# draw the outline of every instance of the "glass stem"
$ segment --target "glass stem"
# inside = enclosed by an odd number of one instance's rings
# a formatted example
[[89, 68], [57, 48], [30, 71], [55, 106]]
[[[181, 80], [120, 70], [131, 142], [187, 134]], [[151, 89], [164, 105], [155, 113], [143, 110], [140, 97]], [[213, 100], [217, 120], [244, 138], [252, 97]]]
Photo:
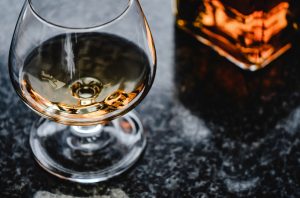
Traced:
[[98, 136], [102, 133], [104, 126], [100, 124], [96, 125], [88, 126], [71, 126], [71, 131], [73, 135], [84, 138], [96, 136]]
[[87, 126], [72, 126], [70, 127], [72, 135], [67, 137], [66, 139], [66, 143], [74, 150], [81, 151], [82, 154], [91, 154], [95, 151], [99, 150], [106, 147], [106, 146], [110, 144], [111, 140], [110, 138], [106, 138], [101, 135], [102, 134], [104, 130], [104, 126], [100, 124], [99, 125]]

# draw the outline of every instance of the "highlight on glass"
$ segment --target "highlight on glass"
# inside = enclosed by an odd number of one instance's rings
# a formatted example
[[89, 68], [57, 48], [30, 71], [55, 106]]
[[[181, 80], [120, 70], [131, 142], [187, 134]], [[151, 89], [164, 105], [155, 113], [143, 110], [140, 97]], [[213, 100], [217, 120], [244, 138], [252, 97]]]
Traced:
[[9, 60], [9, 69], [11, 80], [16, 91], [26, 105], [43, 117], [32, 125], [30, 137], [30, 144], [34, 155], [38, 163], [46, 170], [54, 175], [64, 179], [82, 183], [90, 183], [103, 181], [120, 174], [133, 165], [142, 153], [146, 144], [145, 133], [141, 122], [137, 115], [131, 110], [146, 96], [153, 82], [156, 69], [156, 54], [152, 36], [147, 22], [138, 0], [91, 0], [87, 1], [75, 0], [63, 0], [59, 1], [45, 0], [26, 0], [17, 23], [11, 45]]

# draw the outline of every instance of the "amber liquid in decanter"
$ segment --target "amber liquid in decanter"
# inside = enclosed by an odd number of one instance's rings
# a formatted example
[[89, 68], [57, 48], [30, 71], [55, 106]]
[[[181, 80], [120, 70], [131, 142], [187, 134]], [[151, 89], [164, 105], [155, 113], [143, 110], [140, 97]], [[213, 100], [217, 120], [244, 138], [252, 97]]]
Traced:
[[292, 47], [291, 40], [298, 27], [297, 23], [293, 21], [293, 14], [290, 9], [291, 7], [291, 0], [200, 0], [177, 0], [177, 6], [176, 21], [178, 26], [195, 36], [199, 40], [205, 44], [210, 46], [241, 68], [253, 71], [262, 68]]

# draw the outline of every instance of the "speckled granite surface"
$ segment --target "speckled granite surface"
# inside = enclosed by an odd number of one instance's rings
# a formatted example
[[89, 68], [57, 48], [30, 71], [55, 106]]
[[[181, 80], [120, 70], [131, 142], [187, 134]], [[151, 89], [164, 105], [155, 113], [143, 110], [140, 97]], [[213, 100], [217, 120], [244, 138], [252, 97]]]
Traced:
[[93, 185], [81, 185], [60, 180], [43, 171], [34, 161], [28, 144], [28, 132], [31, 125], [38, 117], [23, 104], [14, 92], [8, 79], [7, 68], [7, 57], [9, 44], [22, 1], [16, 0], [0, 0], [0, 101], [0, 197], [102, 197], [203, 197], [300, 197], [300, 49], [295, 48], [270, 65], [269, 67], [254, 74], [242, 71], [206, 47], [174, 28], [174, 19], [171, 12], [171, 2], [167, 0], [141, 0], [155, 38], [158, 56], [158, 74], [153, 88], [148, 96], [137, 109], [143, 116], [142, 118], [148, 130], [148, 146], [144, 155], [132, 169], [121, 176], [106, 182]]

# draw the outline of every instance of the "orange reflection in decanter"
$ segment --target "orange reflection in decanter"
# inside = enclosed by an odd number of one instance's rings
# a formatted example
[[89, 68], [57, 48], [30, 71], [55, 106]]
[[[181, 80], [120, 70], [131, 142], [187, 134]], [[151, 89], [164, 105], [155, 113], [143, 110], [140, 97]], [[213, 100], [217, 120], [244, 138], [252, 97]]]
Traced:
[[[276, 5], [273, 1], [263, 3], [256, 1], [252, 1], [251, 8], [248, 4], [249, 9], [240, 6], [241, 1], [237, 0], [233, 0], [230, 6], [223, 0], [206, 0], [198, 1], [188, 6], [189, 0], [178, 0], [177, 25], [191, 33], [204, 43], [211, 46], [221, 54], [226, 57], [239, 66], [245, 69], [256, 70], [263, 67], [290, 48], [291, 47], [290, 38], [292, 33], [289, 27], [288, 15], [290, 4], [287, 0], [276, 1]], [[187, 12], [187, 9], [194, 9], [194, 11]], [[235, 1], [237, 6], [233, 7]]]

